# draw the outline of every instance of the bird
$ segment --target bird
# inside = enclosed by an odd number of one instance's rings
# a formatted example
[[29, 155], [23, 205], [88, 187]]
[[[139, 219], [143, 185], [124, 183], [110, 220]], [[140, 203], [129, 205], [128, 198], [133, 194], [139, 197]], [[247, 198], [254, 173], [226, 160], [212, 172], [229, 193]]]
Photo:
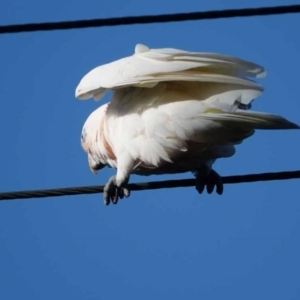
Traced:
[[264, 87], [255, 80], [263, 78], [267, 75], [264, 67], [252, 62], [233, 56], [207, 52], [196, 52], [173, 48], [150, 48], [143, 44], [136, 44], [133, 54], [96, 67], [82, 77], [75, 90], [75, 98], [82, 100], [94, 99], [97, 103], [110, 91], [111, 99], [91, 112], [84, 123], [81, 133], [81, 145], [88, 158], [88, 164], [91, 171], [96, 174], [104, 167], [114, 168], [117, 172], [107, 180], [103, 192], [104, 205], [117, 204], [119, 200], [130, 196], [129, 182], [131, 174], [143, 176], [186, 173], [191, 172], [195, 177], [195, 188], [200, 195], [206, 190], [209, 195], [215, 190], [217, 194], [222, 195], [224, 189], [221, 176], [214, 170], [213, 165], [217, 159], [232, 157], [236, 151], [236, 146], [253, 135], [258, 130], [300, 129], [298, 125], [278, 115], [250, 110], [252, 102], [263, 93]]

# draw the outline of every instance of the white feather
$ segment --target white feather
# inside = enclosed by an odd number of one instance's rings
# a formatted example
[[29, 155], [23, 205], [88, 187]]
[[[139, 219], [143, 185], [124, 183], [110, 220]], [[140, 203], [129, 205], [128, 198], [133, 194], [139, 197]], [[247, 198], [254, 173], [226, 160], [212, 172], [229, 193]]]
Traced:
[[236, 58], [219, 54], [189, 52], [176, 49], [150, 49], [146, 46], [138, 44], [133, 55], [96, 68], [83, 77], [76, 89], [76, 96], [80, 99], [101, 98], [107, 90], [113, 90], [113, 96], [109, 104], [102, 105], [89, 116], [83, 127], [82, 142], [83, 148], [88, 153], [90, 166], [93, 171], [100, 165], [108, 165], [117, 169], [117, 183], [120, 184], [128, 179], [131, 173], [144, 175], [174, 173], [196, 171], [203, 163], [210, 166], [217, 158], [232, 156], [235, 152], [235, 146], [253, 134], [256, 129], [292, 129], [300, 127], [279, 116], [240, 109], [243, 105], [247, 106], [263, 92], [263, 87], [248, 78], [261, 77], [266, 74], [263, 68], [259, 65]]
[[263, 67], [247, 61], [229, 56], [212, 53], [190, 52], [178, 49], [150, 49], [146, 46], [138, 44], [133, 55], [115, 61], [95, 68], [86, 74], [81, 80], [76, 88], [75, 95], [78, 99], [84, 100], [92, 97], [96, 100], [100, 100], [104, 95], [106, 91], [131, 86], [153, 87], [157, 83], [163, 81], [176, 81], [180, 80], [217, 82], [242, 84], [246, 86], [255, 87], [261, 90], [261, 86], [252, 82], [248, 78], [253, 78], [264, 77], [266, 73]]

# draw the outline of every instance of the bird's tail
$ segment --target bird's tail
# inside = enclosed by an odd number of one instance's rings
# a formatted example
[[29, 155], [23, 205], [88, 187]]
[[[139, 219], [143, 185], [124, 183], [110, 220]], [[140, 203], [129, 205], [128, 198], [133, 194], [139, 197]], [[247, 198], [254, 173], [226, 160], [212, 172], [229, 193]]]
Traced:
[[255, 129], [253, 130], [260, 129], [264, 130], [295, 129], [300, 129], [300, 126], [280, 116], [276, 115], [253, 111], [243, 111], [239, 110], [233, 113], [221, 112], [223, 111], [206, 112], [205, 114], [201, 114], [201, 118], [214, 121], [220, 122], [227, 127], [235, 127], [239, 126], [245, 129]]

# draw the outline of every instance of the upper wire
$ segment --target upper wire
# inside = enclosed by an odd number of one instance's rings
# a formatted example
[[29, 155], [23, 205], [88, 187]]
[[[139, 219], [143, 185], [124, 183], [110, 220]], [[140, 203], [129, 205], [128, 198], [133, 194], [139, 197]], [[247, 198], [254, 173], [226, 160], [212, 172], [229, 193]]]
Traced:
[[226, 18], [245, 17], [261, 16], [298, 13], [300, 12], [300, 5], [287, 5], [283, 6], [262, 7], [254, 8], [250, 8], [234, 9], [193, 12], [168, 14], [154, 15], [133, 16], [97, 19], [66, 21], [54, 22], [32, 23], [25, 24], [5, 25], [0, 26], [0, 34], [5, 34], [40, 31], [61, 30], [78, 29], [82, 28], [115, 26], [126, 25], [141, 24], [158, 23], [177, 22], [198, 20]]

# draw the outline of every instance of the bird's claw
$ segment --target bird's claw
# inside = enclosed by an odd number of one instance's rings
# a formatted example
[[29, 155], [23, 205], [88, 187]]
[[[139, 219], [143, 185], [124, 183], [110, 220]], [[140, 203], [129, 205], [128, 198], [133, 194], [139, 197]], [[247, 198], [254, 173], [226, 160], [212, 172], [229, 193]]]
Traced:
[[118, 187], [116, 183], [116, 176], [112, 176], [107, 183], [104, 188], [103, 193], [103, 197], [104, 203], [105, 205], [109, 205], [111, 201], [113, 204], [117, 204], [119, 199], [123, 199], [124, 197], [124, 195], [127, 199], [130, 195], [130, 191], [126, 183], [122, 187]]
[[216, 190], [217, 194], [222, 195], [223, 193], [223, 184], [221, 176], [218, 173], [211, 169], [212, 170], [210, 170], [206, 172], [197, 172], [196, 177], [196, 183], [195, 185], [197, 190], [199, 194], [202, 194], [206, 185], [207, 193], [210, 194], [212, 193], [216, 186]]

